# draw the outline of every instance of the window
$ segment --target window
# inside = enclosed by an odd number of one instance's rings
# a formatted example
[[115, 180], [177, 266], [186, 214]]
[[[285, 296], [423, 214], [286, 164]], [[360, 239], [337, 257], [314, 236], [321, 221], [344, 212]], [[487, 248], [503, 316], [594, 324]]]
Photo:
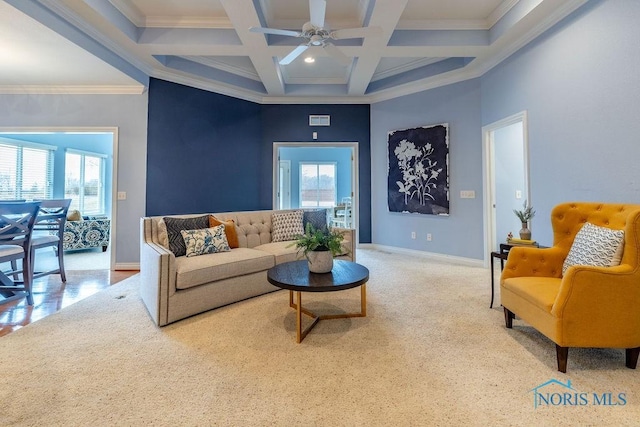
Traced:
[[105, 177], [104, 170], [105, 156], [100, 154], [78, 151], [70, 149], [66, 151], [65, 160], [65, 198], [72, 198], [70, 209], [78, 209], [84, 215], [93, 215], [104, 214], [105, 205], [104, 182]]
[[300, 163], [300, 207], [331, 207], [336, 205], [336, 163]]
[[53, 188], [53, 154], [55, 147], [18, 141], [11, 141], [0, 138], [0, 200], [23, 199], [31, 200], [52, 198]]

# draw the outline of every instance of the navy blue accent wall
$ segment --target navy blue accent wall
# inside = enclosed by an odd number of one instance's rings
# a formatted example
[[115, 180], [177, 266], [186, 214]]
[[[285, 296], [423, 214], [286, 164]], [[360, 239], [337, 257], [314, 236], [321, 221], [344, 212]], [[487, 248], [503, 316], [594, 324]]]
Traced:
[[[146, 214], [151, 215], [272, 209], [273, 163], [273, 142], [312, 142], [312, 131], [318, 131], [318, 142], [357, 142], [359, 154], [359, 236], [362, 243], [371, 243], [371, 166], [370, 143], [370, 105], [262, 105], [152, 78], [149, 87], [149, 113], [148, 122]], [[309, 127], [309, 114], [331, 114], [331, 127]]]
[[[364, 243], [371, 243], [371, 166], [370, 143], [370, 105], [352, 105], [262, 105], [263, 125], [263, 141], [265, 154], [262, 159], [261, 168], [272, 177], [272, 170], [273, 142], [308, 142], [313, 143], [312, 132], [318, 132], [317, 142], [357, 142], [359, 155], [359, 242]], [[309, 126], [309, 115], [331, 115], [330, 126]], [[272, 195], [272, 178], [263, 182], [262, 193], [264, 198], [263, 203], [271, 203]]]
[[261, 181], [265, 179], [260, 168], [262, 152], [261, 127], [261, 106], [254, 103], [152, 78], [149, 90], [147, 160], [146, 215], [155, 215], [271, 209], [271, 201], [265, 204], [261, 195]]

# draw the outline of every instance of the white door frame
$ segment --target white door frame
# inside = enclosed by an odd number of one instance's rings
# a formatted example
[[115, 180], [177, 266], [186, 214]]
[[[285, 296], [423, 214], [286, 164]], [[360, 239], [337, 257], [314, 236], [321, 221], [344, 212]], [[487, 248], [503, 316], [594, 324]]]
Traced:
[[484, 202], [484, 239], [485, 243], [484, 254], [484, 265], [488, 268], [490, 261], [490, 254], [492, 250], [492, 243], [496, 230], [495, 199], [495, 165], [494, 134], [496, 130], [512, 125], [516, 123], [522, 122], [524, 163], [525, 198], [531, 206], [531, 197], [529, 173], [528, 124], [527, 112], [526, 110], [484, 126], [482, 129], [483, 141], [482, 152], [483, 160]]
[[352, 213], [353, 227], [356, 231], [356, 242], [358, 241], [359, 197], [358, 185], [359, 185], [358, 142], [320, 142], [312, 141], [310, 142], [273, 142], [273, 192], [272, 203], [273, 209], [277, 209], [278, 204], [277, 191], [279, 187], [278, 176], [278, 157], [279, 149], [284, 147], [307, 148], [352, 148], [352, 172], [351, 176], [352, 206]]
[[35, 133], [58, 133], [62, 132], [75, 133], [111, 133], [113, 139], [112, 162], [111, 209], [110, 252], [110, 270], [115, 270], [116, 248], [117, 191], [118, 161], [118, 127], [30, 127], [0, 127], [0, 133], [22, 133], [26, 134]]
[[[291, 164], [290, 160], [278, 160], [278, 170], [284, 170], [286, 177], [282, 182], [278, 182], [278, 188], [276, 189], [278, 197], [275, 207], [276, 205], [279, 209], [284, 204], [283, 210], [289, 208], [291, 203]], [[287, 193], [286, 195], [283, 195], [283, 191]], [[279, 186], [282, 185], [282, 188]]]

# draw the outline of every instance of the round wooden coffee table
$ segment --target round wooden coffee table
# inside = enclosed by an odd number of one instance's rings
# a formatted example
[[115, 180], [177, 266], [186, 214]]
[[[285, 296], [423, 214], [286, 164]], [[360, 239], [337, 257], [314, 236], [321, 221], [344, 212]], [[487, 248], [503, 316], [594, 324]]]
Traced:
[[[312, 328], [317, 324], [319, 320], [356, 317], [366, 317], [366, 284], [369, 278], [369, 272], [367, 268], [354, 262], [339, 260], [334, 260], [332, 272], [320, 274], [309, 272], [307, 260], [281, 263], [268, 270], [267, 277], [269, 282], [277, 287], [289, 290], [289, 305], [296, 310], [296, 333], [297, 343], [301, 342]], [[301, 292], [331, 292], [353, 288], [361, 286], [361, 311], [357, 313], [351, 313], [328, 315], [317, 315], [302, 306]], [[303, 313], [313, 319], [312, 323], [305, 329], [301, 330], [301, 321]], [[296, 295], [296, 302], [294, 303], [294, 291]]]

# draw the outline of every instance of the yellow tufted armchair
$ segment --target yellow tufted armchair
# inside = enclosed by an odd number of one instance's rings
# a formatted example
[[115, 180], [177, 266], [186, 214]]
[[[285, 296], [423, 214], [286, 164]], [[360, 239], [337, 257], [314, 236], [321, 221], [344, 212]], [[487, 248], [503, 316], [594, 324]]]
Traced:
[[[568, 347], [613, 348], [626, 348], [626, 366], [635, 370], [640, 350], [640, 205], [611, 204], [575, 202], [556, 205], [551, 214], [553, 233], [553, 248], [515, 247], [511, 249], [501, 277], [501, 300], [504, 310], [506, 327], [511, 329], [515, 315], [538, 330], [556, 344], [558, 370], [566, 373]], [[570, 250], [575, 237], [585, 222], [613, 229], [624, 230], [624, 250], [620, 265], [609, 267], [600, 267], [577, 265], [570, 267], [562, 274], [564, 261]]]

